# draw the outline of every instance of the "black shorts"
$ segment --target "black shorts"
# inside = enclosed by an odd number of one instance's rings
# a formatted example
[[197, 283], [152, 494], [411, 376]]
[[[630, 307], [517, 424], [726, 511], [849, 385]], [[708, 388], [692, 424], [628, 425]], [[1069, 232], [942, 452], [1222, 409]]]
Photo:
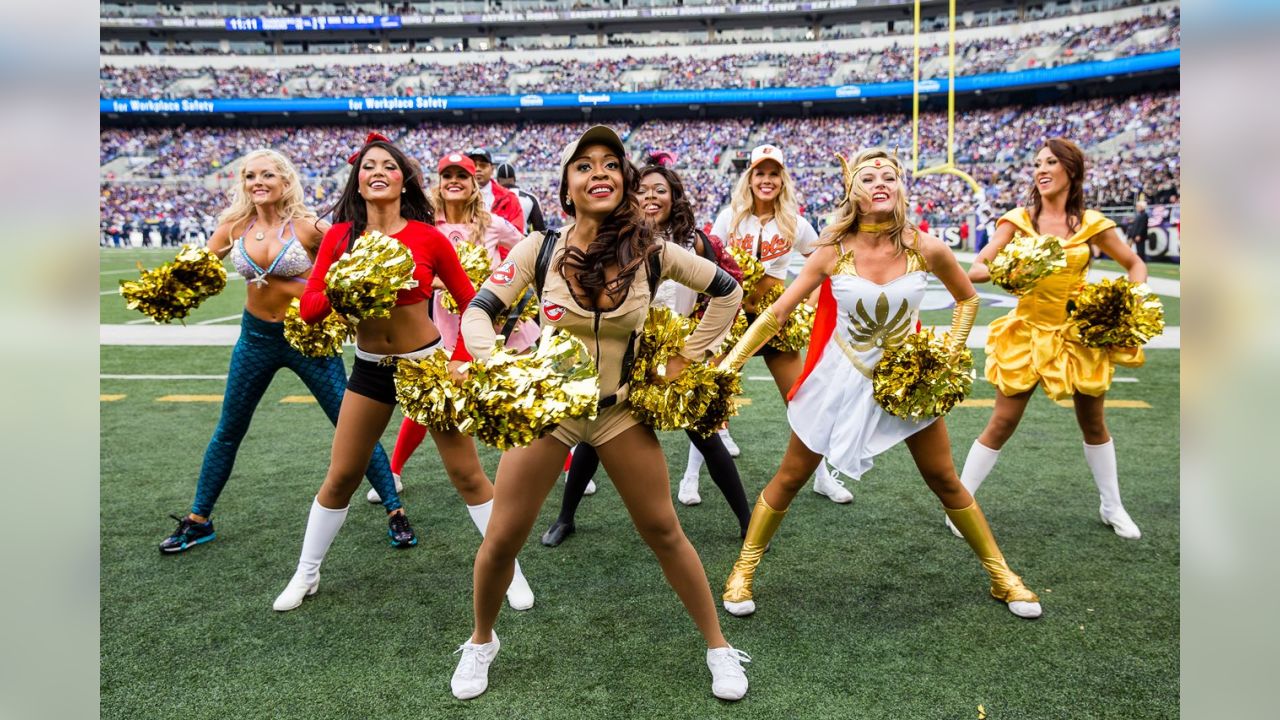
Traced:
[[360, 355], [370, 355], [357, 349], [357, 354], [352, 371], [347, 383], [347, 390], [384, 404], [393, 406], [397, 404], [395, 384], [396, 358], [403, 357], [414, 359], [420, 359], [439, 349], [442, 342], [438, 339], [417, 350], [400, 355], [380, 356], [380, 360], [366, 359]]

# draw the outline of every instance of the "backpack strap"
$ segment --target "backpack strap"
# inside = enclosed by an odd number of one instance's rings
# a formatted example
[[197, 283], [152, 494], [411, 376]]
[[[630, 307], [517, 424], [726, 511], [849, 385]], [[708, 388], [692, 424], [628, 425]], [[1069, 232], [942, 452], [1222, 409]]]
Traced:
[[541, 297], [545, 282], [559, 237], [558, 231], [548, 231], [544, 236], [536, 261], [535, 270], [535, 295]]

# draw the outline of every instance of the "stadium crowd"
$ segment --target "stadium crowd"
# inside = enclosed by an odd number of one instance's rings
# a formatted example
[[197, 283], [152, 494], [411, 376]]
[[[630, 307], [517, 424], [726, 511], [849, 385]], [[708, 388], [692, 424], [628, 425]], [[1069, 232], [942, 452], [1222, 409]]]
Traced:
[[[878, 51], [789, 53], [759, 52], [704, 58], [667, 54], [646, 58], [632, 57], [509, 63], [500, 56], [478, 68], [476, 63], [447, 65], [415, 60], [404, 64], [308, 65], [273, 70], [253, 67], [178, 69], [160, 66], [99, 68], [101, 98], [226, 97], [316, 97], [362, 95], [485, 95], [529, 92], [546, 93], [609, 92], [740, 87], [811, 86], [903, 80], [910, 77], [914, 50], [909, 42]], [[1111, 26], [1091, 26], [1069, 34], [1043, 32], [975, 40], [958, 45], [958, 72], [965, 75], [1026, 69], [1048, 64], [1085, 61], [1123, 46], [1126, 55], [1176, 48], [1180, 39], [1178, 10], [1167, 13], [1154, 12]], [[946, 45], [930, 45], [920, 48], [923, 69], [946, 56]], [[1136, 32], [1157, 28], [1168, 30], [1142, 43], [1128, 42]], [[945, 68], [928, 74], [945, 74]], [[1028, 52], [1043, 47], [1045, 52]]]
[[[1090, 152], [1089, 202], [1098, 206], [1131, 205], [1140, 192], [1152, 203], [1176, 201], [1179, 190], [1180, 100], [1175, 91], [1038, 106], [1014, 106], [958, 112], [956, 127], [956, 163], [980, 182], [993, 209], [1018, 205], [1029, 180], [1027, 158], [1042, 139], [1058, 135], [1075, 138]], [[355, 125], [254, 128], [166, 128], [104, 129], [101, 133], [102, 192], [101, 213], [104, 243], [127, 232], [130, 226], [150, 226], [170, 220], [194, 222], [206, 231], [235, 176], [234, 159], [257, 147], [274, 147], [295, 159], [306, 181], [309, 200], [322, 209], [336, 187], [350, 149], [358, 146], [369, 128]], [[909, 159], [911, 144], [910, 116], [898, 113], [800, 118], [651, 120], [638, 125], [615, 123], [639, 163], [658, 150], [672, 153], [701, 219], [710, 220], [726, 200], [738, 173], [726, 159], [764, 141], [783, 147], [808, 216], [818, 219], [839, 200], [839, 168], [834, 155], [872, 146], [890, 147]], [[484, 146], [499, 160], [512, 160], [521, 186], [538, 196], [550, 221], [564, 221], [554, 191], [558, 177], [554, 170], [560, 148], [585, 127], [585, 123], [494, 123], [475, 125], [428, 122], [376, 127], [395, 140], [432, 175], [437, 157], [450, 150]], [[917, 216], [937, 226], [974, 213], [973, 193], [958, 177], [930, 175], [913, 182]], [[922, 165], [932, 165], [945, 158], [946, 116], [932, 112], [921, 116]]]

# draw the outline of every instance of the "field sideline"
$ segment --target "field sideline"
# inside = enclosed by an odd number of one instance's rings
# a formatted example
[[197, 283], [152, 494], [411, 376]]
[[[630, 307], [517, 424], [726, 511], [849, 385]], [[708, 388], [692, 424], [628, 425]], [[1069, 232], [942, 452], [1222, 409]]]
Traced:
[[[700, 639], [602, 473], [599, 492], [582, 503], [576, 535], [554, 550], [535, 539], [556, 514], [561, 490], [554, 490], [520, 559], [538, 600], [526, 614], [504, 609], [496, 629], [504, 642], [486, 695], [464, 704], [451, 698], [447, 682], [470, 627], [471, 563], [480, 539], [428, 442], [406, 468], [404, 501], [422, 539], [412, 551], [389, 549], [382, 510], [363, 501], [363, 487], [322, 571], [321, 591], [293, 613], [275, 614], [269, 606], [294, 570], [309, 503], [324, 474], [333, 430], [315, 404], [280, 401], [308, 393], [294, 376], [282, 372], [265, 397], [214, 516], [219, 539], [178, 557], [162, 557], [155, 547], [190, 503], [203, 449], [217, 419], [219, 403], [160, 401], [165, 395], [221, 396], [231, 347], [103, 346], [100, 357], [103, 376], [210, 376], [101, 379], [101, 709], [103, 718], [777, 718], [979, 718], [1080, 718], [1175, 718], [1179, 712], [1179, 350], [1152, 350], [1145, 367], [1121, 370], [1109, 398], [1120, 402], [1107, 416], [1117, 444], [1125, 504], [1145, 534], [1139, 542], [1122, 541], [1098, 521], [1097, 502], [1072, 412], [1037, 396], [979, 498], [1011, 564], [1043, 598], [1045, 617], [1021, 621], [986, 595], [985, 575], [967, 547], [943, 528], [941, 508], [919, 479], [905, 447], [891, 449], [853, 490], [854, 504], [840, 507], [806, 490], [798, 497], [757, 577], [758, 615], [744, 620], [719, 612], [727, 638], [755, 659], [747, 668], [752, 692], [734, 706], [712, 699]], [[759, 359], [745, 368], [747, 405], [731, 427], [744, 452], [738, 465], [752, 499], [776, 469], [788, 434], [781, 400]], [[701, 556], [716, 597], [738, 550], [736, 523], [704, 472], [701, 505], [676, 511]], [[987, 419], [993, 387], [978, 381], [971, 406], [956, 409], [947, 420], [958, 464]], [[139, 259], [148, 267], [173, 257], [168, 250], [101, 252], [101, 291], [112, 291]], [[234, 324], [242, 309], [243, 292], [235, 282], [187, 321]], [[662, 436], [672, 476], [682, 473], [688, 448], [682, 433]], [[114, 294], [102, 295], [102, 323], [137, 320]], [[1177, 325], [1178, 297], [1164, 297], [1171, 325]], [[492, 476], [498, 453], [482, 447], [482, 460]], [[1177, 279], [1177, 267], [1157, 266], [1152, 274]], [[984, 306], [980, 324], [1005, 312]], [[383, 438], [390, 449], [399, 415]]]

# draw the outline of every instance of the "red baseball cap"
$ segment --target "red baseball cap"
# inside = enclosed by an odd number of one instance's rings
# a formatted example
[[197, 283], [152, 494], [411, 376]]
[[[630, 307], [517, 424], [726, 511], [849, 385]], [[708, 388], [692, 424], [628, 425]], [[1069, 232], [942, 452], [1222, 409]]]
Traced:
[[462, 169], [472, 176], [476, 175], [476, 167], [474, 161], [468, 156], [458, 152], [451, 152], [440, 159], [438, 166], [437, 173], [442, 173], [447, 167], [458, 167]]

